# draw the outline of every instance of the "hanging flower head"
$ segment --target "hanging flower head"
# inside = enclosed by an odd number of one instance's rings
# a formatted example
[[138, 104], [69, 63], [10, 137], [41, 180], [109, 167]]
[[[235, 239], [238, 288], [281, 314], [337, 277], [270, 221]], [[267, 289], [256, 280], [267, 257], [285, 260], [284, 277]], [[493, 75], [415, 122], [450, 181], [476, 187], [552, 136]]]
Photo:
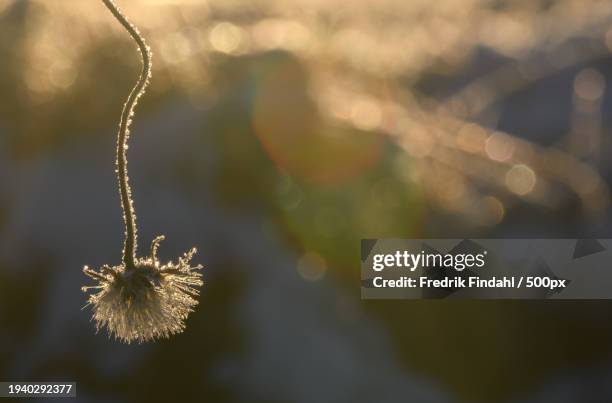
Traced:
[[197, 303], [198, 287], [202, 285], [201, 274], [197, 271], [201, 266], [190, 267], [190, 261], [197, 250], [193, 249], [179, 258], [177, 262], [169, 262], [163, 265], [157, 258], [157, 247], [164, 236], [154, 239], [150, 257], [138, 259], [133, 268], [128, 269], [123, 265], [112, 267], [104, 266], [98, 271], [85, 267], [83, 272], [98, 282], [98, 286], [84, 287], [84, 291], [95, 289], [99, 291], [90, 295], [88, 303], [94, 308], [93, 318], [98, 329], [106, 327], [110, 334], [127, 343], [134, 341], [141, 342], [158, 338], [166, 338], [173, 334], [182, 332], [185, 326], [184, 321]]
[[203, 284], [199, 270], [202, 266], [191, 266], [190, 262], [196, 252], [195, 247], [174, 262], [161, 265], [157, 255], [159, 244], [165, 237], [160, 236], [153, 240], [149, 257], [143, 258], [137, 257], [137, 232], [136, 219], [127, 170], [127, 153], [130, 125], [138, 99], [144, 94], [151, 75], [151, 52], [144, 39], [135, 26], [131, 24], [112, 0], [102, 0], [105, 5], [128, 32], [137, 45], [142, 57], [142, 70], [138, 81], [129, 96], [123, 108], [119, 128], [117, 146], [117, 171], [120, 197], [125, 227], [125, 238], [122, 263], [112, 267], [104, 264], [98, 271], [86, 266], [83, 270], [85, 274], [97, 282], [95, 286], [83, 287], [83, 291], [98, 290], [89, 295], [88, 304], [93, 308], [93, 316], [97, 329], [106, 328], [109, 334], [126, 343], [139, 342], [168, 337], [183, 330], [187, 316], [197, 304], [198, 288]]

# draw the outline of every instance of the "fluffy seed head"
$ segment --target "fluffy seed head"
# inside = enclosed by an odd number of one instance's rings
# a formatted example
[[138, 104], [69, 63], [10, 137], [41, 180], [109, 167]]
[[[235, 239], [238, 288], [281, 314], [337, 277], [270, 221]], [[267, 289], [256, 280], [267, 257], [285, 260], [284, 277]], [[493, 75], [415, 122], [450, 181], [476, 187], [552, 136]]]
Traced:
[[83, 292], [91, 289], [98, 290], [88, 296], [88, 305], [92, 305], [93, 313], [92, 317], [98, 330], [105, 327], [110, 335], [128, 344], [134, 341], [142, 342], [166, 337], [182, 332], [185, 327], [185, 321], [188, 315], [198, 303], [197, 298], [199, 294], [198, 288], [203, 284], [199, 270], [202, 266], [190, 266], [190, 261], [196, 252], [195, 248], [181, 256], [176, 263], [172, 262], [162, 265], [157, 257], [157, 249], [163, 237], [159, 237], [153, 240], [150, 257], [137, 259], [134, 268], [127, 269], [124, 265], [111, 267], [106, 265], [97, 270], [86, 267], [83, 270], [86, 275], [95, 280], [98, 284], [90, 287], [83, 287]]

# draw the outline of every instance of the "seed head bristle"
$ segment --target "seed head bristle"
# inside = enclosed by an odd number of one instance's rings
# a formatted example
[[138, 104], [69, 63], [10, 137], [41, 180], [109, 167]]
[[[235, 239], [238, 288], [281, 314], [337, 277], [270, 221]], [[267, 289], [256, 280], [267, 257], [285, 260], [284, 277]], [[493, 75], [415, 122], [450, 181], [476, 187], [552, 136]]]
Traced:
[[97, 291], [89, 295], [88, 303], [93, 309], [92, 319], [96, 322], [97, 331], [105, 327], [110, 335], [128, 344], [134, 341], [141, 342], [168, 337], [184, 330], [186, 317], [198, 303], [199, 289], [203, 284], [199, 270], [202, 266], [191, 266], [190, 261], [194, 254], [188, 253], [178, 259], [176, 263], [160, 264], [156, 254], [162, 237], [158, 237], [151, 244], [152, 256], [138, 259], [134, 269], [128, 270], [122, 265], [113, 267], [103, 266], [97, 271], [87, 267], [83, 268], [84, 273], [98, 283], [94, 286], [82, 288], [87, 293], [91, 288]]

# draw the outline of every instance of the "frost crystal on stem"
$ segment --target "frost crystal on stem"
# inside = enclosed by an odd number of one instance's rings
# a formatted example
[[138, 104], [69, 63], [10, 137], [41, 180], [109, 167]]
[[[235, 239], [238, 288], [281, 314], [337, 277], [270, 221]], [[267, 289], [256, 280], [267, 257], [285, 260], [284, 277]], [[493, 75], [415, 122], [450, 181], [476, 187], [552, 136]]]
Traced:
[[87, 306], [92, 306], [94, 320], [98, 329], [105, 327], [111, 335], [126, 343], [139, 342], [168, 337], [173, 334], [180, 333], [185, 327], [185, 319], [197, 304], [198, 288], [203, 284], [199, 270], [202, 266], [191, 266], [190, 262], [196, 252], [195, 248], [186, 253], [175, 262], [161, 264], [157, 256], [159, 244], [165, 237], [160, 236], [153, 240], [149, 258], [137, 258], [137, 225], [127, 170], [127, 152], [130, 126], [138, 99], [144, 94], [151, 75], [151, 53], [142, 36], [119, 9], [112, 0], [101, 0], [136, 42], [142, 58], [142, 71], [123, 108], [119, 128], [117, 147], [117, 171], [120, 196], [125, 228], [125, 239], [121, 265], [113, 266], [104, 265], [97, 271], [86, 266], [83, 270], [85, 274], [97, 282], [95, 286], [83, 287], [83, 291], [98, 290], [89, 295]]

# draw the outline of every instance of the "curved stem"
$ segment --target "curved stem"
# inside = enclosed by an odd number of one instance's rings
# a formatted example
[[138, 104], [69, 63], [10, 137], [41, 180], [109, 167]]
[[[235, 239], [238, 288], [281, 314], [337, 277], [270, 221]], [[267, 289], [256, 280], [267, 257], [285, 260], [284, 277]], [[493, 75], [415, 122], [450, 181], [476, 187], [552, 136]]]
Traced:
[[137, 236], [136, 218], [132, 200], [127, 167], [127, 152], [129, 136], [129, 129], [136, 104], [145, 91], [151, 74], [151, 52], [144, 39], [135, 26], [131, 24], [117, 6], [113, 0], [102, 0], [105, 5], [131, 36], [138, 46], [142, 59], [142, 69], [139, 79], [129, 95], [122, 111], [117, 142], [116, 159], [118, 181], [125, 228], [125, 237], [123, 253], [123, 264], [127, 270], [134, 268], [136, 260]]

